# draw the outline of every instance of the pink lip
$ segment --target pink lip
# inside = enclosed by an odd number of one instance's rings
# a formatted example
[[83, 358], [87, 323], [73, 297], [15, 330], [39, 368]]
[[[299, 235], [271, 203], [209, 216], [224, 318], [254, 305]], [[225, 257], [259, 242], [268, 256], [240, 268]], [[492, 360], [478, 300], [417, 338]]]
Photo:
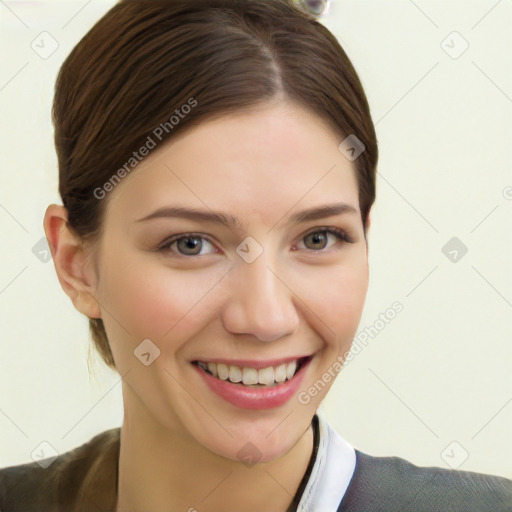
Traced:
[[250, 387], [221, 380], [214, 377], [205, 371], [197, 365], [193, 365], [202, 377], [209, 388], [219, 396], [237, 407], [256, 410], [267, 409], [280, 406], [287, 402], [295, 393], [303, 380], [311, 359], [308, 359], [296, 373], [292, 379], [276, 385], [267, 387]]

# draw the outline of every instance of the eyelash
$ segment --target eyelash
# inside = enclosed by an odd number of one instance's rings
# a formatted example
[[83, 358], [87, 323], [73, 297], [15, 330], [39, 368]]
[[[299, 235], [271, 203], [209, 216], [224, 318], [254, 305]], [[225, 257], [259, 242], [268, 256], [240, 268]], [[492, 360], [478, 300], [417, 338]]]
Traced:
[[[310, 235], [317, 233], [328, 233], [334, 235], [342, 245], [354, 243], [353, 238], [344, 230], [334, 227], [319, 227], [303, 235], [302, 240]], [[177, 235], [163, 242], [163, 244], [159, 246], [158, 251], [165, 252], [171, 252], [171, 246], [176, 242], [183, 238], [198, 238], [206, 240], [215, 247], [215, 243], [208, 237], [198, 233], [185, 233]], [[201, 256], [202, 255], [187, 255], [176, 252], [174, 254], [179, 257], [190, 258]], [[309, 249], [312, 253], [321, 253], [329, 249], [321, 249], [317, 250]]]

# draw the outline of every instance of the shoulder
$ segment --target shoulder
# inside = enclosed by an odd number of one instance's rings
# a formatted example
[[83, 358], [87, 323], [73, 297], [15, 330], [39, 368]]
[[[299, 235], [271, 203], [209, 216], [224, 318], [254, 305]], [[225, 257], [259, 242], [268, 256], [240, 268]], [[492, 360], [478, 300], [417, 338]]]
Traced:
[[429, 512], [435, 510], [446, 512], [512, 512], [512, 481], [505, 478], [472, 472], [451, 470], [435, 467], [419, 467], [403, 459], [396, 457], [374, 457], [356, 450], [356, 467], [351, 481], [337, 512], [375, 511], [384, 512], [397, 512], [405, 510], [417, 512]]
[[4, 468], [0, 469], [0, 512], [51, 512], [64, 511], [69, 512], [74, 509], [78, 501], [84, 501], [83, 495], [86, 489], [91, 489], [93, 480], [95, 485], [94, 499], [106, 502], [112, 499], [111, 494], [116, 485], [120, 429], [116, 428], [99, 433], [88, 442], [72, 450], [59, 455], [53, 462], [49, 459]]

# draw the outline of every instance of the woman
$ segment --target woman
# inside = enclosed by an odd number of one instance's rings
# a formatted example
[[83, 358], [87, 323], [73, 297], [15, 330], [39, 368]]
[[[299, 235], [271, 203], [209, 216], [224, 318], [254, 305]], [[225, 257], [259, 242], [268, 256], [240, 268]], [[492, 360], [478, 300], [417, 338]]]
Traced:
[[43, 464], [26, 464], [0, 470], [0, 510], [120, 511], [343, 511], [512, 510], [512, 481], [473, 473], [418, 467], [398, 458], [375, 458], [353, 449], [316, 410], [342, 366], [358, 327], [368, 285], [368, 232], [375, 193], [377, 142], [365, 94], [355, 71], [341, 47], [327, 29], [287, 0], [196, 0], [122, 1], [109, 11], [76, 46], [61, 68], [55, 90], [54, 121], [62, 206], [50, 205], [43, 221], [59, 280], [75, 307], [89, 318], [93, 339], [105, 362], [123, 377], [124, 420], [121, 428], [103, 432], [86, 444]]

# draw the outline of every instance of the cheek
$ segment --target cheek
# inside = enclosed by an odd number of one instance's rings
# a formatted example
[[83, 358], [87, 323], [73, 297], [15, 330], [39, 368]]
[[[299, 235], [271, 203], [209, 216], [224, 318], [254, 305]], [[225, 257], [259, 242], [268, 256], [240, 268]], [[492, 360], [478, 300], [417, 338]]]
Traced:
[[368, 286], [368, 275], [365, 264], [333, 267], [322, 269], [315, 269], [314, 279], [308, 280], [301, 276], [300, 280], [302, 284], [299, 296], [318, 318], [318, 322], [323, 324], [322, 332], [330, 332], [330, 336], [325, 334], [324, 339], [335, 343], [332, 333], [336, 333], [338, 340], [338, 351], [345, 351], [350, 344], [357, 331], [360, 320]]
[[176, 339], [176, 334], [184, 330], [190, 331], [204, 322], [211, 309], [204, 307], [208, 301], [203, 300], [223, 275], [219, 271], [197, 270], [188, 271], [178, 270], [167, 267], [160, 261], [150, 262], [146, 258], [137, 262], [135, 258], [129, 265], [105, 265], [104, 271], [105, 279], [102, 284], [99, 300], [105, 307], [105, 315], [111, 317], [124, 328], [124, 337], [128, 331], [135, 342], [146, 338], [159, 340], [168, 335]]

